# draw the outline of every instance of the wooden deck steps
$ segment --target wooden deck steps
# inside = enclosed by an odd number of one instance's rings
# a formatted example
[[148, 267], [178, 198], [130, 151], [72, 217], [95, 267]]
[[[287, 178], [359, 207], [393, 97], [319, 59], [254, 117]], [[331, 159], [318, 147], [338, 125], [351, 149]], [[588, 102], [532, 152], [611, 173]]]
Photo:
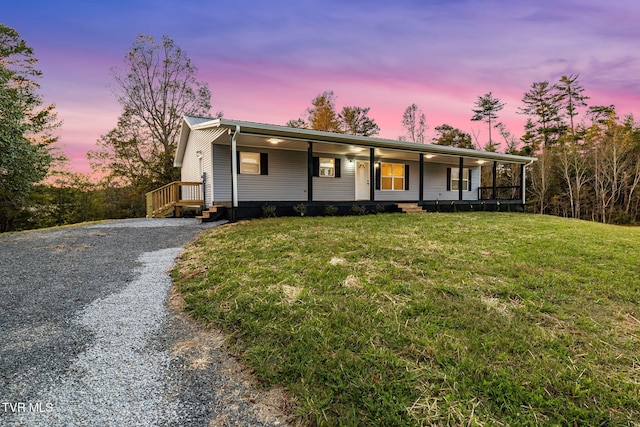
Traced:
[[184, 208], [197, 208], [203, 205], [204, 201], [202, 200], [201, 189], [202, 183], [198, 182], [188, 182], [176, 181], [146, 193], [146, 204], [147, 218], [181, 217]]
[[403, 213], [425, 213], [425, 211], [416, 203], [398, 203], [397, 206]]
[[201, 223], [208, 222], [212, 222], [220, 218], [224, 214], [225, 208], [224, 206], [219, 206], [215, 205], [209, 207], [208, 210], [203, 210], [201, 215], [196, 217]]

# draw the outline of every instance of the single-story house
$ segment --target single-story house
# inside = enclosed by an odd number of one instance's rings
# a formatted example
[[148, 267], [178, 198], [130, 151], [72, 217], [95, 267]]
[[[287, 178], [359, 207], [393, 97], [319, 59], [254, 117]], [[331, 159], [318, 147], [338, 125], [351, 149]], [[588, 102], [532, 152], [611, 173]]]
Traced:
[[[318, 213], [329, 205], [345, 210], [359, 205], [372, 210], [424, 210], [481, 209], [494, 210], [498, 206], [522, 209], [525, 202], [526, 167], [537, 159], [529, 157], [446, 146], [343, 134], [242, 121], [185, 116], [173, 165], [181, 168], [182, 182], [201, 183], [203, 207], [225, 207], [229, 217], [233, 219], [262, 216], [264, 205], [274, 206], [282, 214], [292, 214], [294, 206], [304, 204], [309, 211]], [[517, 173], [517, 185], [497, 186], [497, 177], [505, 165]]]

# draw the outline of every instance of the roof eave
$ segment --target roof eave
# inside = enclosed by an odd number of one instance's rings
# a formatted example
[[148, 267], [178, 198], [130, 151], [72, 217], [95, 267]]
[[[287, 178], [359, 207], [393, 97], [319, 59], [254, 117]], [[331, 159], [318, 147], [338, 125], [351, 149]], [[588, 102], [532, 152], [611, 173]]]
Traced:
[[178, 144], [176, 148], [176, 152], [174, 158], [174, 167], [182, 167], [185, 151], [191, 128], [187, 120], [183, 120], [179, 137]]
[[486, 159], [516, 163], [530, 163], [537, 160], [536, 158], [502, 153], [498, 153], [455, 147], [431, 144], [422, 144], [379, 138], [343, 134], [314, 130], [293, 128], [282, 126], [223, 119], [214, 119], [189, 127], [194, 130], [215, 127], [224, 127], [234, 131], [239, 125], [241, 133], [247, 133], [267, 137], [278, 137], [316, 142], [342, 143], [352, 145], [360, 145], [375, 148], [393, 149], [423, 153], [472, 158]]

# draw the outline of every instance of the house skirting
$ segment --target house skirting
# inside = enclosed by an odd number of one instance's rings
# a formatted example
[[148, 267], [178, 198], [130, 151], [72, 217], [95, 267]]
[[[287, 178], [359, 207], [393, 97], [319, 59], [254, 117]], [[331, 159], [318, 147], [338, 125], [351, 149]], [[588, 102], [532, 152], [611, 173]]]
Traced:
[[393, 201], [360, 201], [340, 202], [324, 201], [320, 202], [282, 201], [275, 202], [263, 201], [249, 201], [239, 202], [237, 208], [227, 207], [226, 212], [226, 218], [232, 221], [246, 219], [259, 218], [267, 216], [301, 216], [300, 208], [303, 204], [305, 209], [304, 216], [343, 216], [365, 214], [401, 212], [401, 210], [397, 207], [398, 203], [415, 203], [426, 212], [457, 212], [480, 211], [523, 212], [525, 207], [521, 200], [484, 200], [462, 201], [405, 201], [401, 202]]

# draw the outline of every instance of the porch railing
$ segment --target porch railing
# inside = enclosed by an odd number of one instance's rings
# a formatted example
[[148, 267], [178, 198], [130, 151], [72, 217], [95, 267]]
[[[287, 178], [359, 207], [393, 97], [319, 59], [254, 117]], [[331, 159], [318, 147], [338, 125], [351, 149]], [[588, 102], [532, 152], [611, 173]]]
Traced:
[[496, 191], [496, 195], [494, 198], [493, 191], [493, 187], [478, 187], [478, 200], [520, 200], [522, 197], [521, 190], [521, 186], [495, 186]]
[[202, 206], [204, 202], [202, 195], [202, 183], [198, 182], [177, 182], [171, 183], [147, 193], [146, 194], [146, 211], [147, 217], [152, 218], [172, 216], [180, 216], [181, 208], [185, 206]]

